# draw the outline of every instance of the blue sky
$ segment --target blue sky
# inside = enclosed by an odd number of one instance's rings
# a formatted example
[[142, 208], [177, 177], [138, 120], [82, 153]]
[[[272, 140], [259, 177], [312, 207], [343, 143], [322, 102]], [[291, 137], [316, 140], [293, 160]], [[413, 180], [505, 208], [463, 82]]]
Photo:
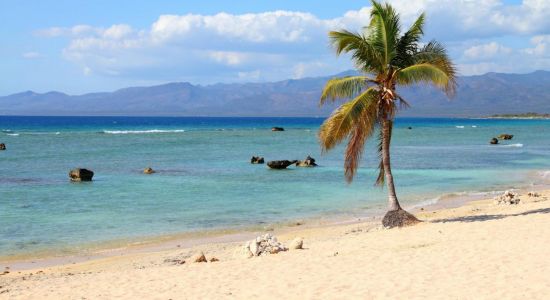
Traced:
[[[99, 91], [109, 91], [128, 86], [151, 85], [177, 81], [187, 81], [197, 84], [210, 84], [220, 82], [250, 82], [280, 80], [333, 74], [353, 67], [345, 57], [336, 57], [328, 45], [326, 34], [328, 30], [345, 28], [356, 31], [368, 21], [369, 1], [291, 1], [287, 0], [227, 1], [130, 1], [126, 0], [66, 1], [61, 0], [17, 1], [0, 0], [0, 39], [0, 96], [27, 90], [42, 92], [56, 90], [74, 94]], [[407, 27], [421, 10], [427, 13], [426, 41], [434, 38], [444, 42], [463, 75], [481, 74], [492, 71], [521, 73], [550, 68], [550, 0], [390, 0], [402, 15], [403, 22]]]

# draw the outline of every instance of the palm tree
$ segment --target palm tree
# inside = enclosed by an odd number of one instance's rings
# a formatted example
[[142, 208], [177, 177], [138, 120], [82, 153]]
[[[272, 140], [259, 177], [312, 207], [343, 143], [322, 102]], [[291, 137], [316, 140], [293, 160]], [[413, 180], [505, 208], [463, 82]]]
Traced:
[[379, 174], [375, 184], [382, 185], [385, 181], [388, 191], [388, 211], [381, 222], [387, 227], [406, 226], [420, 221], [401, 208], [396, 194], [390, 161], [390, 144], [394, 119], [399, 109], [410, 106], [397, 92], [396, 85], [408, 86], [415, 84], [430, 84], [442, 90], [450, 97], [454, 94], [456, 87], [456, 70], [442, 45], [434, 40], [422, 46], [421, 41], [426, 14], [421, 14], [405, 33], [401, 32], [399, 14], [388, 4], [381, 4], [376, 1], [371, 0], [373, 7], [370, 16], [370, 23], [359, 34], [345, 30], [329, 32], [329, 36], [337, 54], [349, 53], [360, 75], [332, 79], [327, 82], [322, 92], [320, 105], [342, 99], [350, 99], [334, 111], [329, 118], [325, 120], [320, 129], [319, 135], [322, 151], [328, 151], [347, 138], [344, 167], [346, 181], [351, 182], [357, 170], [366, 141], [379, 129]]

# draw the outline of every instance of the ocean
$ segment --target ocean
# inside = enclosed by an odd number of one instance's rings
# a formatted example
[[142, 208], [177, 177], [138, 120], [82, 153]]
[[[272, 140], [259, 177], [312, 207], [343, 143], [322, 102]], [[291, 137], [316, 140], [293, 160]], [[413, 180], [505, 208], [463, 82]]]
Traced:
[[[0, 259], [42, 253], [68, 254], [83, 251], [87, 247], [121, 241], [129, 242], [182, 233], [257, 228], [311, 219], [355, 218], [383, 211], [386, 201], [386, 189], [374, 186], [378, 162], [375, 140], [368, 142], [361, 168], [353, 183], [346, 184], [343, 174], [343, 145], [322, 155], [317, 136], [322, 118], [103, 117], [16, 117], [0, 116], [0, 143], [6, 143], [7, 151], [0, 151]], [[512, 187], [536, 187], [550, 183], [550, 120], [398, 118], [396, 122], [392, 144], [392, 163], [399, 199], [406, 208], [443, 200], [452, 195], [469, 195], [499, 191]], [[290, 167], [286, 170], [269, 170], [266, 165], [250, 165], [251, 156], [263, 156], [266, 160], [303, 159], [310, 154], [320, 166], [313, 168]], [[67, 173], [77, 166], [95, 171], [94, 181], [89, 183], [70, 183]], [[513, 134], [514, 138], [499, 145], [489, 145], [489, 139], [503, 133]], [[158, 172], [150, 176], [142, 173], [145, 167], [151, 167]], [[271, 132], [273, 126], [285, 127], [284, 132]]]

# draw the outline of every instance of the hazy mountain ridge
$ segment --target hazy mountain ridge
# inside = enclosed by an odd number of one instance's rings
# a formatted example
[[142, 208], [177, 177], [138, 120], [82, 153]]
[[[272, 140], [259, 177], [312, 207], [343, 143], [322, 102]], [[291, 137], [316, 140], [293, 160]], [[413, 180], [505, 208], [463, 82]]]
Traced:
[[[130, 87], [111, 92], [103, 92], [78, 95], [69, 95], [54, 91], [40, 94], [29, 91], [0, 97], [0, 115], [101, 115], [202, 116], [321, 116], [328, 115], [334, 106], [319, 108], [318, 103], [320, 93], [326, 81], [334, 76], [307, 78], [264, 83], [218, 84], [204, 86], [187, 83], [171, 83], [148, 87]], [[472, 117], [506, 113], [550, 112], [550, 96], [547, 91], [550, 87], [550, 71], [537, 71], [529, 74], [513, 74], [491, 73], [475, 76], [465, 76], [458, 79], [459, 88], [455, 97], [450, 101], [440, 92], [428, 87], [422, 86], [400, 89], [400, 93], [413, 106], [401, 113], [407, 116], [441, 116]], [[335, 76], [354, 74], [352, 70]]]

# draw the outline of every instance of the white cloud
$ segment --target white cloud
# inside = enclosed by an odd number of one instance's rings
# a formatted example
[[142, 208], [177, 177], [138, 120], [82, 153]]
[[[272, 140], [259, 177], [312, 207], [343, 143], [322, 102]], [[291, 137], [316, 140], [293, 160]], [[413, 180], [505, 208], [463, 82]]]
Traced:
[[526, 54], [538, 56], [550, 56], [550, 35], [540, 35], [532, 38], [531, 41], [534, 47], [532, 48], [527, 48], [523, 50]]
[[478, 45], [471, 45], [464, 50], [464, 54], [458, 61], [460, 71], [464, 74], [482, 74], [488, 72], [520, 73], [543, 69], [550, 70], [550, 35], [540, 35], [531, 38], [528, 42], [518, 44], [519, 47], [513, 48], [506, 47], [496, 42], [492, 42]]
[[[133, 28], [127, 24], [115, 24], [109, 27], [93, 27], [86, 25], [78, 25], [68, 28], [56, 27], [38, 31], [37, 35], [49, 37], [63, 37], [70, 40], [63, 51], [64, 57], [82, 68], [107, 76], [128, 76], [140, 79], [149, 78], [170, 80], [193, 77], [195, 82], [247, 80], [272, 80], [329, 74], [350, 68], [352, 64], [346, 60], [336, 60], [328, 44], [327, 31], [345, 28], [357, 31], [368, 22], [370, 11], [369, 6], [355, 10], [351, 10], [339, 17], [324, 20], [308, 12], [277, 11], [236, 15], [225, 13], [210, 15], [189, 14], [185, 15], [162, 15], [146, 29]], [[407, 26], [424, 10], [427, 14], [427, 39], [436, 38], [446, 43], [459, 64], [463, 74], [477, 73], [492, 68], [504, 68], [490, 63], [521, 53], [525, 55], [521, 59], [537, 65], [536, 57], [543, 58], [548, 48], [547, 36], [550, 32], [550, 0], [524, 0], [521, 5], [504, 5], [501, 0], [395, 0], [391, 2], [401, 14], [403, 22]], [[507, 36], [520, 36], [533, 39], [529, 45], [511, 46], [494, 41]]]
[[464, 51], [464, 56], [468, 59], [472, 60], [476, 59], [480, 60], [489, 59], [493, 58], [498, 55], [506, 55], [511, 53], [512, 49], [504, 46], [496, 42], [492, 42], [484, 44], [470, 47]]
[[44, 37], [57, 37], [64, 36], [71, 37], [84, 36], [82, 35], [97, 33], [102, 31], [102, 29], [93, 27], [88, 25], [84, 25], [76, 25], [72, 27], [68, 28], [62, 27], [53, 27], [45, 29], [37, 30], [35, 33], [36, 35]]
[[32, 51], [30, 52], [26, 52], [22, 54], [22, 57], [26, 59], [36, 59], [45, 57], [41, 54], [42, 53]]
[[246, 60], [247, 56], [245, 53], [236, 52], [216, 51], [212, 51], [208, 53], [210, 54], [209, 55], [214, 61], [222, 63], [228, 65], [232, 66], [241, 64]]
[[117, 40], [130, 36], [133, 32], [133, 30], [129, 25], [125, 24], [118, 24], [110, 27], [101, 33], [104, 38]]

